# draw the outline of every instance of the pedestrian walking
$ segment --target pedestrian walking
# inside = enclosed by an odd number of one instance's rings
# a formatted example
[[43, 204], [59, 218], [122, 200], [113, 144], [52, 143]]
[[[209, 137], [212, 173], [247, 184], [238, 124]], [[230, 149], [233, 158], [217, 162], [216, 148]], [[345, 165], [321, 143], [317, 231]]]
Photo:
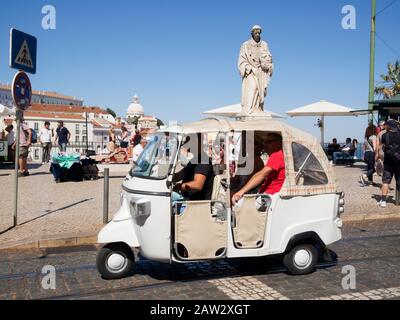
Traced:
[[68, 143], [69, 143], [70, 137], [71, 135], [69, 131], [64, 125], [63, 121], [58, 121], [58, 127], [56, 131], [56, 133], [55, 142], [59, 144], [58, 145], [61, 153], [62, 152], [66, 152]]
[[142, 137], [139, 130], [137, 129], [136, 128], [135, 133], [131, 141], [131, 142], [133, 146], [134, 147], [135, 147], [139, 144], [140, 144]]
[[395, 176], [396, 184], [396, 188], [397, 192], [400, 192], [400, 135], [399, 124], [395, 120], [391, 119], [386, 122], [386, 133], [383, 134], [382, 138], [382, 142], [384, 153], [384, 167], [382, 179], [383, 184], [382, 187], [382, 196], [381, 200], [378, 205], [382, 208], [386, 208], [387, 204], [387, 197], [390, 185], [393, 178]]
[[114, 152], [116, 148], [116, 139], [115, 130], [113, 127], [109, 132], [109, 137], [108, 148], [109, 154], [115, 153]]
[[46, 121], [38, 136], [38, 138], [42, 146], [42, 164], [49, 163], [52, 146], [52, 139], [54, 135], [54, 130], [50, 129], [50, 122]]
[[129, 132], [128, 130], [124, 125], [121, 129], [122, 132], [121, 141], [120, 147], [126, 152], [129, 145]]
[[377, 148], [377, 138], [376, 134], [377, 130], [375, 126], [372, 124], [367, 127], [365, 134], [364, 145], [364, 160], [367, 165], [367, 170], [366, 174], [361, 175], [360, 180], [364, 186], [368, 185], [373, 184], [373, 175], [375, 172], [375, 152]]
[[381, 159], [383, 162], [384, 158], [384, 151], [382, 147], [382, 136], [387, 132], [386, 129], [386, 122], [384, 121], [380, 121], [379, 124], [379, 132], [377, 136], [377, 143], [376, 156], [376, 160]]

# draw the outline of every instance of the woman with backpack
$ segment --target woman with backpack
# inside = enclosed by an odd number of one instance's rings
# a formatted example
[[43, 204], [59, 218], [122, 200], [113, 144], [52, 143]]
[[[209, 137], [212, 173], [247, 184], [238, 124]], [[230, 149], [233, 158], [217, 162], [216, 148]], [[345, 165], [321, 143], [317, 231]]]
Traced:
[[377, 135], [376, 137], [377, 127], [372, 124], [367, 127], [365, 134], [364, 147], [364, 160], [367, 165], [367, 173], [362, 175], [361, 175], [360, 179], [363, 185], [373, 184], [373, 175], [375, 171], [375, 151], [377, 148]]

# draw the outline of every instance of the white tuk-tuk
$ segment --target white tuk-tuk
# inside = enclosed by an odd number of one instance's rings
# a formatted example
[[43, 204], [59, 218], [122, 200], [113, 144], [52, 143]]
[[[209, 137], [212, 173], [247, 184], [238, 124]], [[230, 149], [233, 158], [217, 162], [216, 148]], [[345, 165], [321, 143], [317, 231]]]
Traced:
[[[182, 263], [217, 259], [282, 255], [284, 265], [291, 274], [303, 274], [310, 273], [327, 250], [327, 246], [341, 239], [342, 221], [340, 217], [344, 210], [344, 194], [338, 191], [332, 169], [322, 148], [315, 137], [275, 119], [235, 120], [206, 119], [201, 121], [160, 130], [151, 137], [149, 142], [122, 184], [121, 206], [112, 219], [98, 234], [99, 251], [97, 258], [97, 269], [103, 277], [109, 279], [120, 278], [131, 274], [137, 249], [144, 258], [169, 263]], [[277, 133], [282, 136], [286, 176], [281, 192], [273, 195], [252, 193], [244, 196], [235, 206], [231, 204], [232, 177], [251, 173], [253, 159], [251, 149], [256, 143], [261, 144], [269, 133]], [[201, 136], [201, 149], [210, 156], [214, 170], [211, 199], [192, 201], [176, 197], [173, 186], [178, 182], [174, 177], [183, 166], [180, 159], [181, 146], [189, 135]], [[239, 173], [241, 167], [251, 167], [247, 172]], [[240, 165], [240, 159], [246, 161], [245, 165]]]

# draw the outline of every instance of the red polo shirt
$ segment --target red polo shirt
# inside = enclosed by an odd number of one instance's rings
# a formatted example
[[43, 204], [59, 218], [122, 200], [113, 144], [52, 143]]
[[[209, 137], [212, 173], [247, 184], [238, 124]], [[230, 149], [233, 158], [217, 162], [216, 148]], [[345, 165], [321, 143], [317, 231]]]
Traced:
[[268, 167], [273, 170], [267, 177], [264, 183], [261, 188], [259, 193], [263, 193], [272, 195], [280, 192], [285, 180], [285, 165], [283, 149], [271, 154], [266, 165]]

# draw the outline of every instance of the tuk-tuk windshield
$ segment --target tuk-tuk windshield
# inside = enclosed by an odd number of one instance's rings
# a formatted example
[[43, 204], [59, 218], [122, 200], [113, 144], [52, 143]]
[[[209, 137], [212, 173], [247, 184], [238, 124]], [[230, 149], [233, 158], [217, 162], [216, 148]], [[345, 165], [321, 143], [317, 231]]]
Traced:
[[157, 133], [157, 134], [150, 136], [147, 144], [143, 151], [134, 163], [130, 173], [132, 177], [150, 178], [157, 179], [163, 179], [167, 177], [175, 157], [178, 143], [177, 135], [172, 133]]

